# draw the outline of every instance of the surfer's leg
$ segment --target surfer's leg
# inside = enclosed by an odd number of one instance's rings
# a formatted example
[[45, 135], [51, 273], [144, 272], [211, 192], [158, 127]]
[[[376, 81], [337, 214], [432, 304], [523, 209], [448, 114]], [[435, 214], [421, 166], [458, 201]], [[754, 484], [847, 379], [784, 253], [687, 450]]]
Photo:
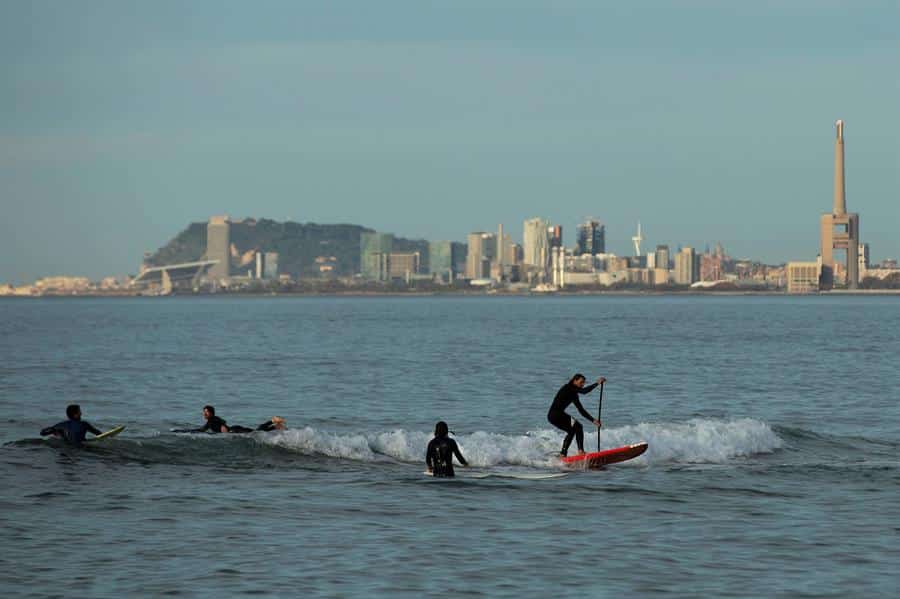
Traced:
[[578, 421], [572, 418], [574, 432], [579, 452], [584, 454], [584, 433], [582, 425]]
[[573, 419], [563, 412], [555, 412], [551, 411], [548, 415], [548, 421], [556, 427], [566, 432], [567, 434], [564, 440], [560, 454], [563, 456], [567, 455], [568, 449], [575, 434], [575, 430], [572, 426]]
[[229, 427], [229, 432], [234, 433], [249, 433], [254, 431], [252, 429], [238, 425], [233, 426]]

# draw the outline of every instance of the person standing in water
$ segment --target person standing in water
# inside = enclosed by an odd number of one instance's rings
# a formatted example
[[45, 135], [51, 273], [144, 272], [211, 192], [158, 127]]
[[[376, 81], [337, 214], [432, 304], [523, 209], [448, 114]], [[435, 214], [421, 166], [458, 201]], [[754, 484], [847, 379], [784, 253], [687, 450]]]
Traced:
[[453, 455], [464, 466], [469, 465], [460, 452], [457, 444], [454, 439], [450, 438], [448, 426], [444, 421], [439, 421], [435, 427], [434, 437], [428, 444], [426, 455], [427, 471], [436, 477], [455, 477], [453, 466]]
[[103, 434], [97, 429], [87, 422], [81, 420], [81, 410], [79, 404], [72, 404], [67, 406], [66, 410], [67, 420], [41, 430], [40, 433], [43, 436], [51, 435], [62, 438], [67, 442], [74, 445], [81, 445], [84, 441], [88, 431], [95, 435]]
[[602, 426], [601, 421], [592, 417], [585, 409], [578, 398], [578, 394], [587, 394], [599, 385], [605, 382], [605, 378], [600, 376], [594, 384], [585, 386], [586, 377], [582, 374], [578, 373], [573, 376], [571, 380], [559, 389], [547, 414], [548, 421], [556, 427], [567, 433], [560, 452], [561, 456], [565, 458], [574, 435], [576, 440], [579, 454], [585, 454], [583, 442], [584, 434], [582, 425], [573, 417], [569, 416], [564, 410], [572, 403], [583, 417], [598, 427]]

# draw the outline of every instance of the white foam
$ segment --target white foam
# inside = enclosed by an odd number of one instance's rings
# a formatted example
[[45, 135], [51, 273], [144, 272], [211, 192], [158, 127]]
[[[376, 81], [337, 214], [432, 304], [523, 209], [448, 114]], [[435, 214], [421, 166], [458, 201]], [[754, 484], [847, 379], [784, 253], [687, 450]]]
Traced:
[[[709, 419], [695, 419], [679, 423], [647, 423], [601, 430], [601, 448], [606, 449], [643, 441], [649, 442], [649, 450], [631, 463], [639, 464], [667, 463], [725, 463], [734, 458], [770, 452], [782, 447], [782, 441], [767, 423], [752, 419], [723, 420]], [[397, 430], [387, 432], [340, 435], [306, 427], [257, 436], [260, 441], [309, 455], [318, 455], [363, 461], [375, 461], [388, 458], [411, 463], [424, 461], [425, 450], [432, 435], [424, 432]], [[507, 435], [480, 431], [455, 437], [462, 453], [473, 467], [508, 465], [548, 468], [558, 467], [558, 461], [554, 455], [559, 449], [563, 435], [561, 431], [546, 429], [520, 435]], [[596, 449], [596, 434], [586, 435], [585, 446], [588, 451]]]

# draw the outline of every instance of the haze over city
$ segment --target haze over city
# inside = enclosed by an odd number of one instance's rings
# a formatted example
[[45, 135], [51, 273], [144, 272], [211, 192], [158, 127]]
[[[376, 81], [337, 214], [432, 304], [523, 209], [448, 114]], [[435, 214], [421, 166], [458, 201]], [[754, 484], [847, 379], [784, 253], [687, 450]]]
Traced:
[[900, 127], [896, 107], [900, 102], [900, 45], [894, 32], [900, 13], [894, 2], [792, 2], [744, 6], [706, 2], [628, 6], [578, 2], [551, 5], [531, 2], [459, 3], [389, 2], [318, 5], [289, 3], [29, 3], [0, 5], [0, 178], [4, 188], [0, 232], [0, 282], [22, 282], [53, 274], [99, 276], [137, 272], [143, 252], [156, 250], [191, 222], [222, 214], [324, 223], [354, 223], [411, 238], [465, 240], [467, 233], [502, 224], [520, 242], [522, 220], [539, 215], [562, 225], [571, 246], [575, 224], [592, 215], [606, 222], [608, 248], [626, 254], [638, 219], [649, 244], [705, 246], [720, 241], [735, 255], [774, 263], [816, 258], [819, 214], [831, 209], [834, 120], [847, 121], [847, 203], [862, 215], [861, 240], [870, 245], [873, 261], [899, 257]]

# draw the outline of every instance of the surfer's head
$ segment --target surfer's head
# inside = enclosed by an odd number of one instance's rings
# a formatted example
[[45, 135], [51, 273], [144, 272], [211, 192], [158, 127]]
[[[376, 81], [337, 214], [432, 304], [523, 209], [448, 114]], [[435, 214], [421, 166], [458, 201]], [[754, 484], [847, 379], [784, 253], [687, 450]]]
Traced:
[[582, 373], [576, 373], [569, 382], [580, 388], [584, 386], [586, 378]]
[[447, 423], [443, 421], [438, 421], [435, 426], [435, 437], [445, 437], [449, 434], [449, 429]]
[[69, 404], [66, 409], [66, 414], [69, 419], [73, 419], [78, 420], [81, 418], [81, 410], [79, 404]]
[[203, 407], [203, 412], [204, 418], [208, 420], [209, 419], [214, 416], [215, 416], [215, 409], [212, 405], [207, 405]]
[[271, 418], [271, 422], [275, 430], [282, 430], [286, 428], [286, 424], [284, 418], [278, 416], [274, 416]]

